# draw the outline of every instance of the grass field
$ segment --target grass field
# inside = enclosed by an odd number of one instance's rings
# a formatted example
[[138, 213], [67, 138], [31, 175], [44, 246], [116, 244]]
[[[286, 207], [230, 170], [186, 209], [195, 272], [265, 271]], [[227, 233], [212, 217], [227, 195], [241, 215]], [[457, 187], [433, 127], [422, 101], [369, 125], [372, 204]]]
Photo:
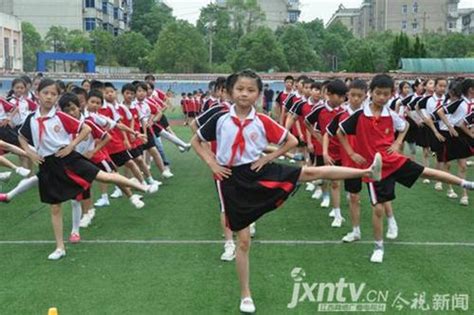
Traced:
[[[174, 178], [167, 180], [156, 195], [145, 197], [146, 207], [136, 211], [124, 200], [114, 200], [110, 207], [99, 209], [93, 225], [81, 231], [83, 242], [77, 245], [67, 244], [67, 257], [57, 262], [48, 261], [46, 257], [54, 248], [53, 236], [48, 207], [39, 202], [37, 190], [31, 191], [9, 204], [0, 205], [0, 314], [46, 314], [49, 307], [56, 306], [61, 314], [238, 314], [239, 290], [234, 263], [224, 263], [219, 260], [222, 249], [216, 193], [208, 170], [194, 153], [181, 154], [166, 142], [167, 153], [172, 157]], [[354, 283], [355, 288], [363, 288], [359, 303], [375, 302], [386, 306], [386, 314], [444, 314], [462, 311], [463, 293], [474, 300], [474, 207], [460, 207], [457, 200], [448, 200], [445, 194], [419, 182], [413, 189], [398, 188], [394, 208], [400, 231], [398, 241], [386, 241], [385, 263], [378, 265], [369, 264], [372, 247], [371, 217], [366, 190], [363, 194], [362, 211], [362, 243], [340, 245], [339, 241], [350, 229], [349, 221], [340, 229], [331, 229], [327, 210], [323, 210], [302, 187], [283, 207], [258, 221], [257, 232], [251, 251], [251, 285], [258, 314], [315, 314], [324, 303], [331, 302], [331, 289], [323, 290], [320, 300], [317, 293], [320, 284]], [[69, 236], [71, 221], [70, 204], [64, 204], [65, 237]], [[426, 304], [419, 303], [414, 311], [396, 296], [409, 302], [426, 292]], [[299, 292], [300, 303], [290, 309], [294, 286], [315, 289]], [[297, 266], [306, 273], [302, 281], [292, 272]], [[187, 140], [191, 133], [182, 127], [174, 127]], [[19, 180], [16, 178], [1, 187], [3, 192], [9, 189]], [[342, 291], [347, 303], [351, 301], [350, 286]], [[344, 200], [343, 215], [349, 220], [347, 206]], [[474, 178], [474, 169], [470, 168], [468, 178]], [[474, 306], [468, 305], [468, 313], [473, 314]], [[470, 193], [471, 203], [474, 203], [474, 194]], [[425, 312], [420, 309], [427, 306], [431, 309]]]

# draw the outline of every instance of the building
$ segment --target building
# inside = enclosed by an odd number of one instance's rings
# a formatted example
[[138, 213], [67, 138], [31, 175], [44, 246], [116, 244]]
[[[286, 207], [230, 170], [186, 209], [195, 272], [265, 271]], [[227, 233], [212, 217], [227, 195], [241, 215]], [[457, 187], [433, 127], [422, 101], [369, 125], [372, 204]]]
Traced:
[[458, 25], [459, 13], [458, 8], [459, 0], [364, 0], [359, 8], [346, 8], [342, 6], [335, 12], [327, 25], [328, 26], [339, 21], [348, 27], [356, 37], [365, 37], [371, 32], [381, 32], [390, 30], [396, 33], [400, 32], [404, 32], [410, 35], [415, 35], [424, 32], [428, 32], [432, 31], [441, 33], [454, 32], [458, 31]]
[[97, 28], [102, 28], [109, 31], [115, 35], [117, 35], [129, 29], [129, 23], [132, 4], [132, 0], [43, 0], [39, 1], [27, 0], [2, 0], [0, 3], [0, 12], [17, 16], [23, 21], [32, 23], [43, 38], [51, 26], [61, 26], [71, 30], [76, 30], [91, 31]]
[[[273, 30], [275, 30], [279, 27], [290, 23], [294, 23], [298, 22], [301, 13], [299, 0], [257, 0], [257, 2], [260, 6], [265, 15], [265, 21], [262, 23], [267, 26]], [[218, 5], [225, 6], [226, 4], [226, 0], [217, 0], [216, 2]]]
[[0, 71], [23, 71], [23, 61], [22, 57], [23, 53], [22, 48], [22, 44], [21, 21], [17, 17], [0, 12]]
[[474, 8], [470, 8], [472, 9], [461, 9], [459, 13], [460, 16], [459, 21], [459, 31], [463, 33], [464, 34], [474, 34]]

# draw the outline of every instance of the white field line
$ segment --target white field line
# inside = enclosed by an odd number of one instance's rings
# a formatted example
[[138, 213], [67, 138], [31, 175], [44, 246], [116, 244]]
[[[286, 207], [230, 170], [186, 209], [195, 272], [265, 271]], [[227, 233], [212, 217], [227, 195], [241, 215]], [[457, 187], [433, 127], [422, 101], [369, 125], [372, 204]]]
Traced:
[[[127, 244], [150, 245], [195, 245], [218, 244], [224, 243], [224, 240], [82, 240], [80, 243], [105, 245], [110, 244]], [[335, 245], [339, 244], [349, 246], [349, 244], [344, 244], [340, 241], [334, 240], [252, 240], [252, 243], [256, 244], [271, 245]], [[413, 246], [440, 247], [444, 246], [449, 247], [474, 247], [474, 242], [429, 242], [391, 241], [385, 244], [390, 245]], [[24, 245], [47, 244], [53, 244], [56, 242], [52, 240], [0, 240], [0, 245]], [[358, 241], [353, 244], [363, 244], [361, 245], [373, 244], [373, 241]]]

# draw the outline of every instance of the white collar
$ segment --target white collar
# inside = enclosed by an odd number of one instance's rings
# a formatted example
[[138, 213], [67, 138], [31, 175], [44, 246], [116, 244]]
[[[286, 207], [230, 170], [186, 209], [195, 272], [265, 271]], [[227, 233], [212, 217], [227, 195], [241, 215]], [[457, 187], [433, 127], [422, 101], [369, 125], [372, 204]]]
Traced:
[[336, 109], [340, 107], [333, 108], [330, 106], [329, 106], [328, 102], [325, 102], [324, 105], [327, 110], [331, 112]]
[[[57, 111], [56, 106], [53, 106], [50, 110], [46, 116], [42, 116], [45, 117], [51, 118], [55, 116]], [[40, 108], [39, 108], [35, 111], [34, 118], [38, 118], [42, 117], [40, 112]]]
[[[245, 120], [250, 119], [248, 120], [252, 120], [254, 119], [256, 115], [256, 111], [254, 106], [252, 106], [250, 113], [249, 113], [245, 119]], [[238, 118], [237, 113], [236, 115], [235, 109], [236, 105], [232, 105], [229, 112], [231, 117], [235, 117]]]
[[[372, 117], [374, 116], [370, 107], [370, 105], [373, 103], [366, 103], [363, 108], [364, 115], [368, 117]], [[387, 106], [385, 104], [384, 106], [381, 113], [381, 117], [386, 117], [390, 116], [390, 112]]]

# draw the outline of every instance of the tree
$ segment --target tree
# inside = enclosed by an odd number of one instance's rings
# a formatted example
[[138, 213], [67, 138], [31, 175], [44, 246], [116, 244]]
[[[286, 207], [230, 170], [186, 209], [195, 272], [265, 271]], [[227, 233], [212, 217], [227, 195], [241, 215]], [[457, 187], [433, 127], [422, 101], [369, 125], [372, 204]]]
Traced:
[[109, 32], [102, 29], [97, 28], [91, 32], [89, 36], [91, 43], [92, 52], [96, 55], [96, 60], [97, 64], [109, 66], [117, 63], [115, 56], [114, 36]]
[[160, 33], [166, 25], [176, 20], [175, 19], [172, 14], [172, 9], [163, 3], [157, 3], [153, 0], [143, 0], [139, 1], [134, 1], [133, 5], [134, 9], [131, 22], [131, 30], [135, 32], [142, 33], [149, 42], [153, 44], [157, 41]]
[[256, 0], [228, 0], [226, 3], [227, 9], [230, 15], [233, 26], [233, 28], [237, 33], [239, 38], [245, 34], [250, 32], [256, 28], [260, 22], [265, 21], [265, 14]]
[[282, 46], [290, 71], [310, 71], [316, 69], [319, 63], [319, 60], [311, 46], [306, 33], [301, 26], [294, 26], [292, 25], [285, 28], [279, 40]]
[[150, 60], [154, 66], [154, 70], [170, 72], [185, 72], [190, 73], [199, 72], [203, 72], [207, 70], [207, 65], [208, 55], [203, 36], [194, 26], [185, 21], [180, 20], [169, 24], [162, 31], [154, 47]]
[[148, 41], [143, 34], [134, 32], [127, 32], [120, 35], [116, 38], [114, 46], [116, 59], [121, 66], [134, 67], [138, 67], [143, 70], [147, 70], [145, 69], [148, 64], [148, 56], [150, 53], [152, 46]]
[[45, 37], [45, 40], [47, 47], [55, 52], [66, 52], [67, 48], [68, 33], [69, 33], [67, 28], [60, 26], [51, 26], [47, 33]]
[[467, 56], [474, 51], [474, 35], [466, 35], [458, 33], [449, 33], [443, 38], [442, 43], [440, 54], [442, 58], [463, 58]]
[[36, 68], [36, 53], [43, 50], [43, 42], [40, 35], [32, 24], [28, 22], [22, 22], [21, 26], [22, 30], [23, 50], [23, 67], [25, 71], [34, 71]]
[[71, 52], [80, 52], [84, 53], [89, 52], [93, 49], [92, 48], [91, 42], [87, 34], [80, 30], [72, 30], [68, 32], [66, 39], [66, 51]]
[[207, 47], [211, 45], [211, 35], [212, 37], [212, 59], [213, 63], [221, 64], [226, 63], [229, 52], [237, 47], [238, 40], [236, 32], [230, 27], [230, 16], [226, 9], [220, 6], [214, 4], [210, 4], [202, 9], [196, 26], [198, 30], [205, 38]]
[[257, 71], [285, 71], [289, 68], [282, 47], [271, 30], [266, 27], [260, 27], [254, 31], [247, 34], [240, 40], [237, 50], [232, 53], [230, 57], [232, 67], [235, 71], [247, 68], [251, 68]]

